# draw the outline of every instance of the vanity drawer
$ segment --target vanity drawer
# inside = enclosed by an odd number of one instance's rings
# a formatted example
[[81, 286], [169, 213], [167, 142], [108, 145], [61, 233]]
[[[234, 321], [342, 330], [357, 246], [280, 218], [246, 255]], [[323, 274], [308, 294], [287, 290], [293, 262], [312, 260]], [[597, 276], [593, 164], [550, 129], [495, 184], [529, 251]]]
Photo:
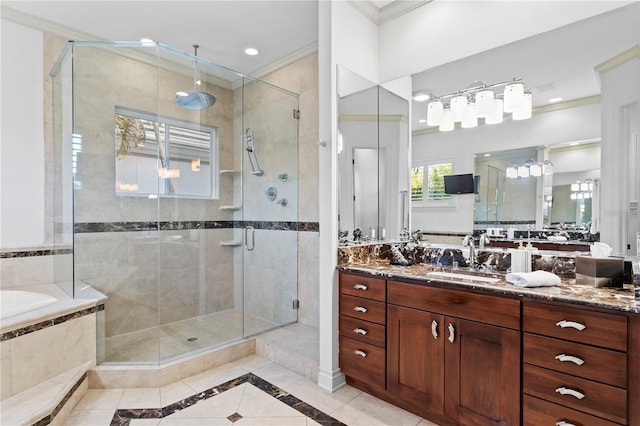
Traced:
[[339, 342], [339, 363], [340, 369], [345, 375], [372, 385], [384, 388], [386, 375], [385, 368], [385, 349], [352, 339], [341, 336]]
[[345, 316], [340, 316], [340, 322], [339, 326], [340, 336], [351, 338], [380, 347], [385, 347], [386, 330], [385, 326], [378, 324], [358, 319]]
[[622, 351], [627, 351], [627, 318], [622, 315], [603, 313], [536, 303], [525, 303], [523, 310], [523, 331], [538, 334], [589, 344]]
[[345, 295], [340, 295], [340, 315], [344, 315], [384, 325], [386, 322], [386, 303]]
[[618, 426], [618, 423], [614, 423], [591, 415], [527, 395], [524, 395], [523, 402], [523, 426], [562, 426]]
[[388, 281], [388, 303], [436, 313], [443, 313], [447, 315], [469, 320], [481, 322], [513, 329], [520, 329], [520, 301], [512, 299], [490, 296], [469, 292], [446, 289], [415, 284], [411, 284], [393, 281]]
[[339, 281], [340, 293], [384, 302], [386, 299], [386, 281], [380, 278], [368, 277], [340, 272]]
[[592, 380], [619, 387], [626, 388], [626, 377], [627, 355], [624, 353], [577, 343], [524, 333], [523, 340], [523, 362]]
[[530, 395], [599, 417], [605, 418], [626, 425], [627, 399], [627, 390], [583, 379], [526, 364], [523, 367], [523, 393]]

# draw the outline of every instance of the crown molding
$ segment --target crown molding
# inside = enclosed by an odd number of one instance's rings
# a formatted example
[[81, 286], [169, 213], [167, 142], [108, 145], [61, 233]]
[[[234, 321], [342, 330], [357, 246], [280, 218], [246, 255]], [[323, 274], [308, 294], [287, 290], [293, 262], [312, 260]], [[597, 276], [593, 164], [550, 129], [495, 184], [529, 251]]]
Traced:
[[606, 72], [623, 64], [630, 60], [640, 57], [640, 45], [636, 45], [628, 49], [599, 64], [594, 67], [595, 73], [600, 74]]
[[93, 35], [75, 30], [71, 28], [28, 14], [16, 10], [0, 4], [0, 12], [2, 19], [26, 26], [43, 32], [51, 33], [65, 37], [71, 40], [81, 40], [106, 41]]
[[374, 24], [379, 25], [389, 22], [417, 8], [433, 1], [434, 0], [396, 0], [389, 4], [379, 9], [373, 2], [366, 0], [347, 0], [353, 7], [366, 17], [371, 20]]

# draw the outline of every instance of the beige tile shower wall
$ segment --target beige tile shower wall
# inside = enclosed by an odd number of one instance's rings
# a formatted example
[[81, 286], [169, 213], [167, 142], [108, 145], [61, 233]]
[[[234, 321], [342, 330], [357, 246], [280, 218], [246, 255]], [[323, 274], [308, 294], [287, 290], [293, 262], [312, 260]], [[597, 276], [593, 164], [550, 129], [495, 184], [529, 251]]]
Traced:
[[[298, 160], [298, 220], [302, 222], [317, 222], [319, 218], [318, 191], [318, 64], [317, 51], [262, 78], [266, 81], [299, 94], [299, 107], [301, 114], [298, 125], [299, 131]], [[318, 232], [298, 232], [298, 295], [300, 302], [300, 309], [298, 315], [298, 322], [315, 327], [319, 326], [318, 305], [319, 282], [318, 275], [318, 258], [319, 236]]]
[[233, 251], [219, 245], [219, 241], [231, 239], [233, 229], [212, 229], [208, 230], [120, 232], [114, 233], [76, 233], [76, 275], [78, 280], [93, 287], [108, 297], [105, 306], [105, 337], [110, 337], [196, 316], [233, 308]]
[[[298, 158], [298, 194], [299, 199], [298, 210], [298, 220], [304, 222], [317, 222], [319, 216], [318, 209], [318, 62], [317, 53], [313, 53], [262, 78], [264, 80], [299, 94], [299, 107], [301, 115], [298, 125], [299, 133]], [[319, 290], [318, 271], [318, 248], [319, 236], [317, 232], [299, 232], [298, 237], [298, 295], [300, 302], [300, 309], [298, 313], [299, 322], [318, 328], [318, 294]]]

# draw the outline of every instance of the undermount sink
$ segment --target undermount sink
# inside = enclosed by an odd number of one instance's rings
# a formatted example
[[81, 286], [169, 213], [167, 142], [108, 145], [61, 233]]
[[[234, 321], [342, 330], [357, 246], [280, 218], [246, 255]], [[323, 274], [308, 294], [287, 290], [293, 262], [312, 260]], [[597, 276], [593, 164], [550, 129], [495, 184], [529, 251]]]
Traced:
[[439, 271], [433, 272], [429, 272], [426, 274], [428, 277], [457, 279], [477, 281], [489, 283], [496, 283], [501, 281], [500, 279], [491, 277], [480, 276], [468, 274]]

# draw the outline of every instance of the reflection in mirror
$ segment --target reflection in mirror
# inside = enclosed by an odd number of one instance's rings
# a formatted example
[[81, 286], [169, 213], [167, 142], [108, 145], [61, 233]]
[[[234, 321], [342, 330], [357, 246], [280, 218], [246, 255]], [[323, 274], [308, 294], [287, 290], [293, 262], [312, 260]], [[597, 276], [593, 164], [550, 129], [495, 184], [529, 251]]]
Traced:
[[[603, 241], [612, 245], [616, 254], [635, 254], [635, 233], [639, 222], [632, 210], [640, 192], [637, 148], [631, 143], [637, 135], [639, 118], [638, 71], [640, 35], [640, 3], [636, 2], [605, 13], [424, 71], [413, 76], [413, 91], [428, 90], [436, 96], [460, 90], [479, 80], [489, 83], [521, 76], [532, 93], [534, 111], [530, 120], [515, 120], [506, 113], [501, 124], [489, 124], [482, 118], [476, 128], [466, 128], [457, 122], [451, 132], [427, 126], [427, 104], [414, 101], [412, 111], [412, 165], [444, 158], [453, 158], [454, 173], [481, 173], [479, 195], [459, 196], [455, 207], [431, 208], [414, 204], [412, 210], [412, 227], [426, 229], [430, 242], [440, 242], [437, 237], [451, 235], [457, 238], [477, 228], [484, 230], [495, 225], [506, 229], [509, 221], [521, 231], [528, 226], [540, 230], [560, 225], [587, 229], [593, 233], [602, 230]], [[517, 161], [543, 163], [553, 155], [554, 175], [548, 183], [541, 177], [531, 186], [506, 177], [507, 170], [488, 163], [483, 169], [476, 165], [486, 153], [506, 152], [517, 149], [530, 149]], [[570, 151], [548, 150], [544, 147], [580, 142], [595, 142], [606, 141], [602, 147], [602, 167], [600, 163], [600, 146], [594, 148], [586, 158], [572, 161], [573, 167], [599, 161], [580, 170], [562, 170], [561, 155], [569, 156]], [[559, 187], [592, 178], [594, 190], [590, 198], [561, 207]], [[598, 209], [598, 200], [602, 200], [603, 209]]]
[[409, 142], [408, 101], [388, 90], [344, 68], [338, 66], [338, 130], [338, 182], [338, 212], [339, 239], [341, 244], [365, 242], [399, 238], [402, 230], [408, 231], [408, 202], [407, 198]]
[[474, 230], [484, 230], [490, 228], [521, 230], [553, 231], [559, 233], [566, 231], [575, 231], [583, 234], [583, 239], [597, 239], [597, 219], [598, 192], [600, 176], [600, 143], [595, 141], [587, 141], [582, 143], [574, 142], [551, 146], [543, 146], [493, 152], [476, 155], [475, 164], [475, 173], [481, 176], [479, 188], [475, 201], [474, 214]]

